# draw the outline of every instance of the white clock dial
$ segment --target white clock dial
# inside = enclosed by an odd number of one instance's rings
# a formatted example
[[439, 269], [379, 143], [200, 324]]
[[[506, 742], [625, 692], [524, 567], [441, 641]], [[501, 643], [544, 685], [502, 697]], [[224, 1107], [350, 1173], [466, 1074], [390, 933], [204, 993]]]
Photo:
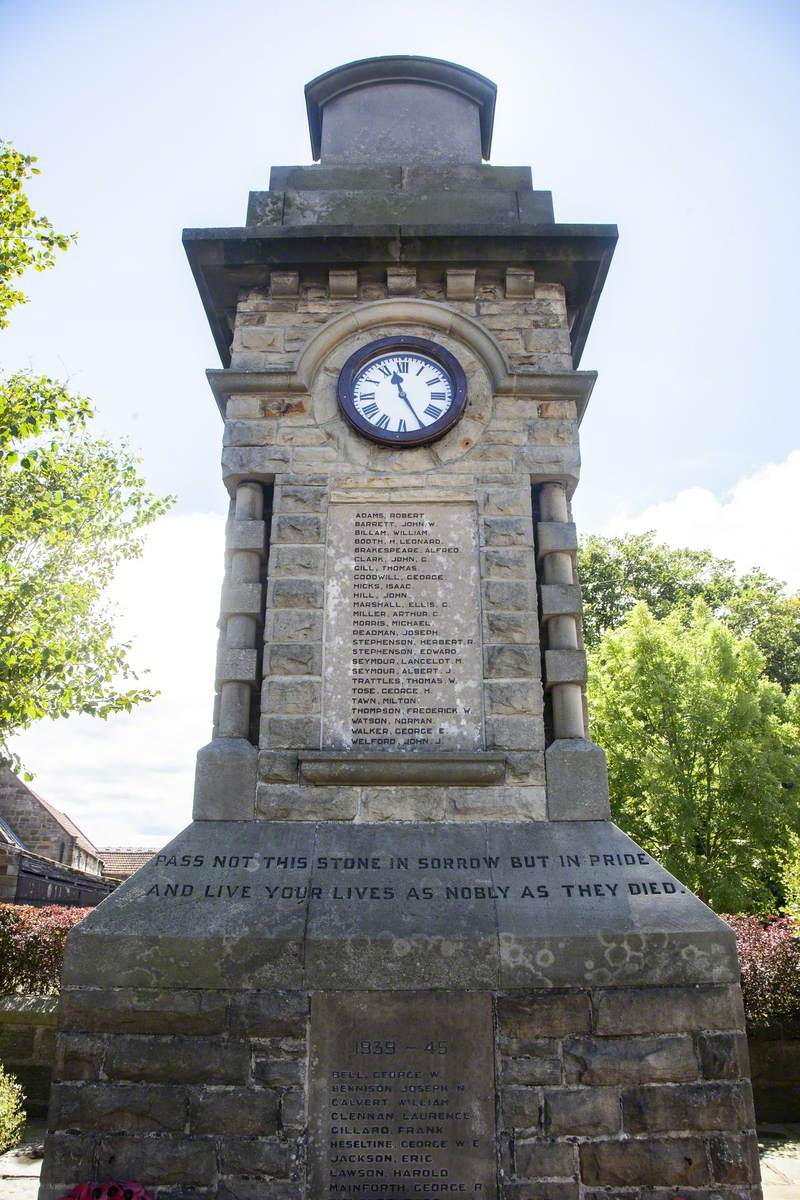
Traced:
[[453, 403], [455, 393], [453, 382], [445, 369], [433, 359], [417, 351], [408, 350], [377, 356], [358, 371], [352, 383], [352, 402], [357, 413], [378, 431], [404, 433], [427, 429], [444, 416]]

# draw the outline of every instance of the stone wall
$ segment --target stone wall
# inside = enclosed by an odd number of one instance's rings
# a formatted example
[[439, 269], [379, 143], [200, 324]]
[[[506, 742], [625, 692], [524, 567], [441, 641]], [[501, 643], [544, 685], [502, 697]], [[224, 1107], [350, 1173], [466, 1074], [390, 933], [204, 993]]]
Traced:
[[[540, 990], [495, 995], [500, 1194], [514, 1200], [576, 1200], [580, 1197], [627, 1197], [681, 1195], [745, 1200], [757, 1175], [756, 1138], [740, 1132], [754, 1124], [739, 987]], [[64, 991], [44, 1196], [48, 1200], [82, 1178], [140, 1177], [166, 1197], [192, 1187], [197, 1197], [302, 1197], [304, 1193], [305, 1082], [309, 997], [301, 992], [226, 992], [71, 989]]]
[[58, 998], [53, 996], [0, 995], [0, 1062], [6, 1070], [16, 1076], [24, 1091], [26, 1112], [36, 1116], [46, 1115], [55, 1054]]

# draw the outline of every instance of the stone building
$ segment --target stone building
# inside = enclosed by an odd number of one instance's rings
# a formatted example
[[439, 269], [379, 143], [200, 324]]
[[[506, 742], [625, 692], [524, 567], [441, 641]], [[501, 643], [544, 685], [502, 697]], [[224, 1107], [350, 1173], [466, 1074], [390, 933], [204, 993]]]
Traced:
[[97, 905], [111, 889], [101, 878], [101, 864], [98, 850], [71, 819], [46, 801], [8, 769], [0, 770], [0, 901], [38, 904]]
[[579, 363], [616, 241], [615, 227], [555, 223], [550, 193], [534, 189], [529, 168], [489, 166], [496, 88], [478, 73], [440, 60], [393, 56], [344, 65], [305, 88], [314, 166], [273, 167], [268, 190], [251, 193], [245, 227], [185, 231], [186, 250], [223, 365], [207, 373], [224, 422], [223, 476], [230, 499], [212, 740], [198, 755], [193, 823], [72, 933], [66, 956], [57, 1065], [41, 1197], [52, 1200], [81, 1178], [138, 1177], [160, 1195], [257, 1200], [393, 1200], [458, 1193], [511, 1200], [756, 1200], [760, 1189], [734, 933], [610, 821], [604, 753], [589, 740], [572, 496], [579, 477], [578, 429], [596, 378]]

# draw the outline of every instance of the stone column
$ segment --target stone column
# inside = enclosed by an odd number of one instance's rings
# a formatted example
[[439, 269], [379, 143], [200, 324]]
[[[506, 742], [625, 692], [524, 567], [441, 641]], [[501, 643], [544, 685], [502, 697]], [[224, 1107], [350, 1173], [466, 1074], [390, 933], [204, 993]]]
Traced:
[[551, 820], [605, 819], [609, 814], [606, 759], [601, 749], [587, 740], [584, 711], [584, 690], [586, 679], [586, 660], [579, 633], [581, 603], [574, 563], [577, 546], [576, 526], [570, 521], [565, 484], [549, 481], [538, 488], [539, 518], [536, 529], [537, 556], [540, 564], [540, 611], [544, 644], [544, 682], [551, 699], [553, 741], [546, 751], [548, 815]]
[[258, 750], [249, 739], [252, 698], [259, 683], [258, 648], [259, 625], [263, 609], [261, 566], [265, 551], [265, 523], [263, 519], [263, 489], [259, 483], [244, 482], [237, 484], [233, 514], [226, 527], [226, 548], [227, 564], [222, 593], [221, 633], [218, 649], [216, 670], [217, 706], [213, 740], [198, 753], [194, 803], [194, 819], [252, 819], [255, 812], [255, 794]]

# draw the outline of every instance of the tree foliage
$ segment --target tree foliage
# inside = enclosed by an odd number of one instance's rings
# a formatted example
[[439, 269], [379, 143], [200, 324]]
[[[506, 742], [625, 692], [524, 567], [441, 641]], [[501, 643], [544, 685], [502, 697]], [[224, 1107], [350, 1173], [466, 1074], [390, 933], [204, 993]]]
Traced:
[[678, 611], [688, 622], [694, 601], [702, 598], [716, 617], [725, 623], [736, 635], [750, 637], [764, 654], [766, 674], [786, 691], [800, 681], [800, 595], [786, 596], [782, 583], [757, 569], [738, 578], [733, 562], [715, 557], [709, 552], [656, 544], [654, 532], [607, 539], [595, 536], [584, 539], [578, 557], [584, 609], [584, 633], [588, 646], [597, 646], [607, 630], [618, 628], [636, 603], [644, 602], [658, 619]]
[[[150, 698], [153, 693], [138, 686], [129, 658], [129, 644], [115, 640], [112, 611], [104, 597], [119, 562], [140, 555], [145, 527], [169, 508], [171, 501], [150, 494], [130, 446], [92, 437], [88, 428], [94, 412], [89, 401], [55, 379], [23, 372], [0, 378], [0, 763], [18, 766], [8, 740], [37, 719], [85, 712], [102, 718]], [[0, 327], [6, 323], [9, 308], [25, 299], [11, 284], [28, 267], [42, 270], [52, 265], [56, 250], [65, 248], [69, 239], [53, 232], [50, 222], [34, 213], [21, 188], [35, 162], [0, 141]]]
[[704, 600], [697, 600], [688, 614], [678, 610], [659, 620], [643, 603], [633, 608], [618, 629], [607, 632], [590, 655], [589, 697], [593, 736], [607, 750], [613, 813], [622, 827], [679, 878], [719, 911], [775, 912], [775, 881], [779, 880], [792, 835], [800, 830], [800, 707], [796, 691], [788, 696], [764, 675], [764, 656], [752, 640], [739, 637], [712, 615]]
[[48, 219], [35, 213], [25, 193], [24, 185], [32, 177], [39, 174], [36, 158], [17, 151], [12, 144], [0, 139], [0, 329], [8, 325], [8, 313], [15, 305], [26, 302], [26, 295], [14, 285], [28, 268], [43, 272], [54, 264], [57, 251], [66, 249], [75, 236], [57, 233]]

